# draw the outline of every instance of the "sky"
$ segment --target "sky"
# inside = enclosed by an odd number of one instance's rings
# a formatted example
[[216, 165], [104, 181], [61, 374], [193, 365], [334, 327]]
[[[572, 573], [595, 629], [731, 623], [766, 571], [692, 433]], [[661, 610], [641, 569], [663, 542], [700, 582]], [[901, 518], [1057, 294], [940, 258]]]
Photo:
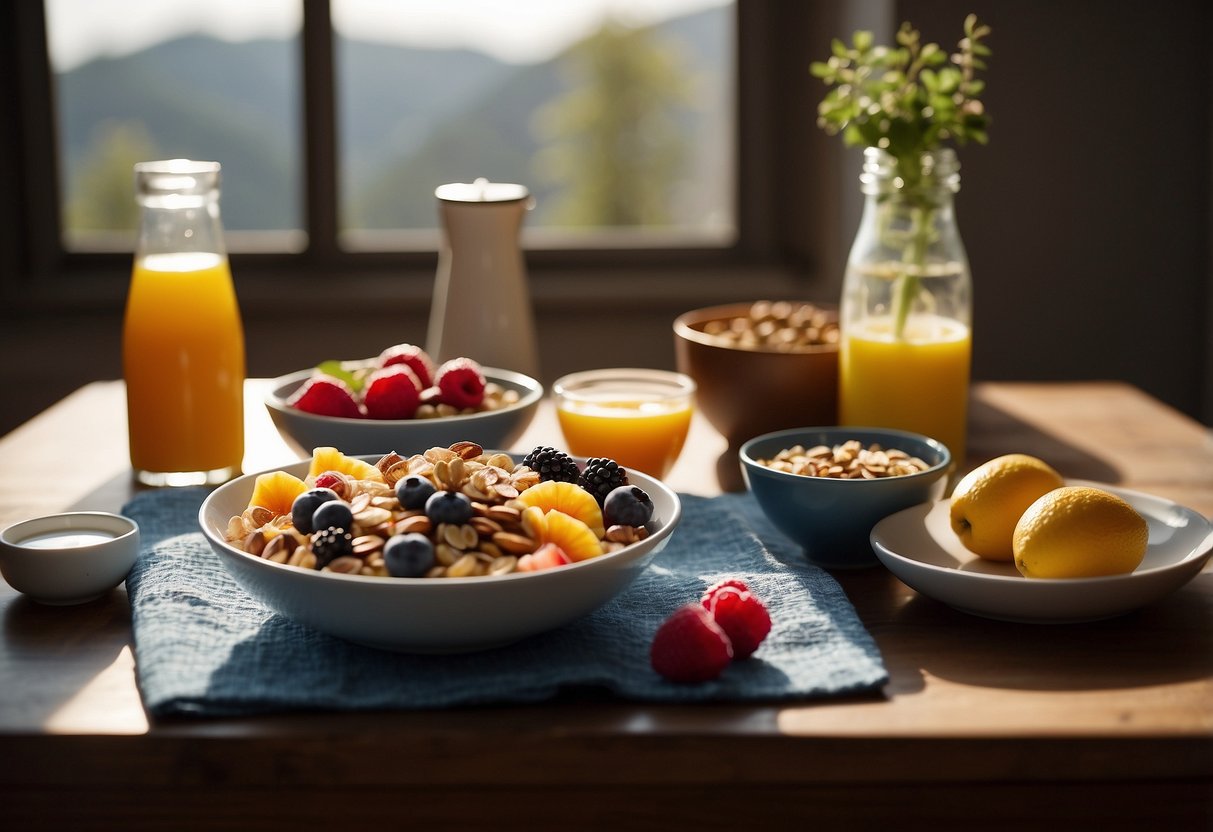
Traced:
[[[436, 47], [472, 47], [514, 64], [545, 60], [593, 29], [606, 16], [638, 26], [725, 3], [729, 0], [332, 0], [333, 23], [341, 34], [355, 39]], [[299, 0], [46, 0], [48, 37], [54, 69], [64, 72], [97, 57], [125, 55], [178, 36], [203, 32], [230, 41], [294, 36], [300, 29], [301, 12]]]

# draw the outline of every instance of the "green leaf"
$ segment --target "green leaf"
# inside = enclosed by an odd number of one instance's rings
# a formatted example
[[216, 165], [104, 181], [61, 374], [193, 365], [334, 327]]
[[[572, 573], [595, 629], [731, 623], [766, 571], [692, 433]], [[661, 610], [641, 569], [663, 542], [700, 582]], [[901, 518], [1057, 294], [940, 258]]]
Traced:
[[965, 34], [953, 53], [936, 43], [922, 43], [921, 34], [907, 21], [897, 29], [895, 46], [876, 44], [870, 31], [854, 31], [851, 48], [835, 37], [831, 42], [832, 57], [826, 62], [810, 62], [810, 74], [822, 80], [828, 88], [818, 106], [818, 125], [829, 134], [841, 133], [845, 144], [882, 147], [900, 158], [912, 159], [922, 152], [936, 150], [945, 143], [987, 142], [987, 120], [979, 96], [986, 90], [985, 82], [975, 77], [976, 71], [986, 69], [981, 57], [991, 53], [981, 41], [991, 30], [971, 15], [965, 20]]
[[938, 92], [949, 95], [956, 91], [963, 77], [961, 71], [953, 67], [946, 67], [938, 70]]
[[363, 378], [362, 374], [357, 374], [346, 369], [341, 361], [337, 360], [326, 360], [317, 365], [316, 369], [322, 372], [335, 377], [343, 381], [356, 393], [360, 391], [363, 383]]

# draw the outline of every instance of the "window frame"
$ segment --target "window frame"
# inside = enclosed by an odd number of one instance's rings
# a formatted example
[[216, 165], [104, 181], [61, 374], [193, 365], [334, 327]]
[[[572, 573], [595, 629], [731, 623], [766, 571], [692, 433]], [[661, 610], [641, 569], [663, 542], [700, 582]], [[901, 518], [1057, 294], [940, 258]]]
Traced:
[[[841, 245], [837, 201], [841, 155], [813, 126], [818, 89], [807, 72], [808, 57], [828, 50], [829, 38], [805, 33], [834, 31], [841, 20], [849, 23], [845, 0], [807, 4], [777, 0], [737, 0], [734, 79], [735, 241], [724, 246], [684, 245], [592, 248], [542, 247], [524, 237], [528, 267], [538, 282], [552, 284], [546, 295], [568, 302], [616, 292], [619, 287], [594, 289], [604, 276], [648, 286], [659, 271], [666, 286], [658, 291], [731, 299], [740, 269], [747, 273], [747, 295], [802, 286], [840, 269]], [[16, 162], [5, 176], [0, 202], [0, 298], [38, 305], [84, 304], [123, 297], [129, 275], [130, 252], [72, 252], [61, 244], [53, 72], [49, 62], [43, 2], [3, 4], [0, 15], [4, 52], [0, 66], [9, 80], [0, 83], [17, 116], [0, 129], [0, 150]], [[438, 248], [409, 251], [349, 251], [341, 248], [338, 224], [338, 167], [333, 31], [328, 0], [302, 0], [303, 19], [301, 36], [304, 221], [307, 243], [298, 253], [235, 251], [232, 260], [242, 298], [272, 300], [286, 276], [319, 292], [337, 276], [371, 299], [384, 291], [398, 298], [403, 283], [416, 298], [429, 294]]]

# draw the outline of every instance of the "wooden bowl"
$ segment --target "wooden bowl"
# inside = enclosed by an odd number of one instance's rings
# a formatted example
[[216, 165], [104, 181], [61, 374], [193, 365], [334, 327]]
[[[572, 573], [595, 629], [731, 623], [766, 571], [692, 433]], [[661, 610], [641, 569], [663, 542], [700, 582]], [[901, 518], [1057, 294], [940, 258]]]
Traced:
[[[697, 383], [696, 407], [728, 441], [728, 448], [718, 461], [717, 472], [722, 489], [736, 492], [744, 488], [738, 457], [739, 448], [749, 439], [770, 432], [808, 425], [830, 425], [838, 423], [838, 344], [804, 346], [784, 351], [773, 348], [741, 348], [703, 330], [711, 321], [726, 321], [749, 314], [752, 304], [748, 302], [698, 309], [684, 313], [673, 322], [677, 367]], [[813, 302], [836, 319], [836, 307]]]

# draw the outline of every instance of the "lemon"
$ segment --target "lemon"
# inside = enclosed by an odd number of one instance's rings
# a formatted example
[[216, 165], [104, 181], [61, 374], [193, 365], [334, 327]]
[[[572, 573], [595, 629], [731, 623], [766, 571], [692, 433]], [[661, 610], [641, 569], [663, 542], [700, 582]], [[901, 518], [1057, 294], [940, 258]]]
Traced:
[[1016, 524], [1025, 510], [1039, 497], [1064, 484], [1062, 477], [1050, 465], [1035, 457], [1024, 454], [1009, 454], [988, 461], [964, 476], [954, 489], [950, 509], [950, 525], [965, 547], [984, 558], [1001, 561], [1011, 561], [1014, 557], [1012, 540]]
[[1015, 565], [1024, 576], [1036, 578], [1066, 578], [1105, 576], [1132, 572], [1142, 561], [1148, 545], [1148, 525], [1138, 512], [1120, 497], [1100, 489], [1086, 486], [1068, 486], [1049, 492], [1033, 503], [1020, 519], [1015, 529], [1013, 542]]

